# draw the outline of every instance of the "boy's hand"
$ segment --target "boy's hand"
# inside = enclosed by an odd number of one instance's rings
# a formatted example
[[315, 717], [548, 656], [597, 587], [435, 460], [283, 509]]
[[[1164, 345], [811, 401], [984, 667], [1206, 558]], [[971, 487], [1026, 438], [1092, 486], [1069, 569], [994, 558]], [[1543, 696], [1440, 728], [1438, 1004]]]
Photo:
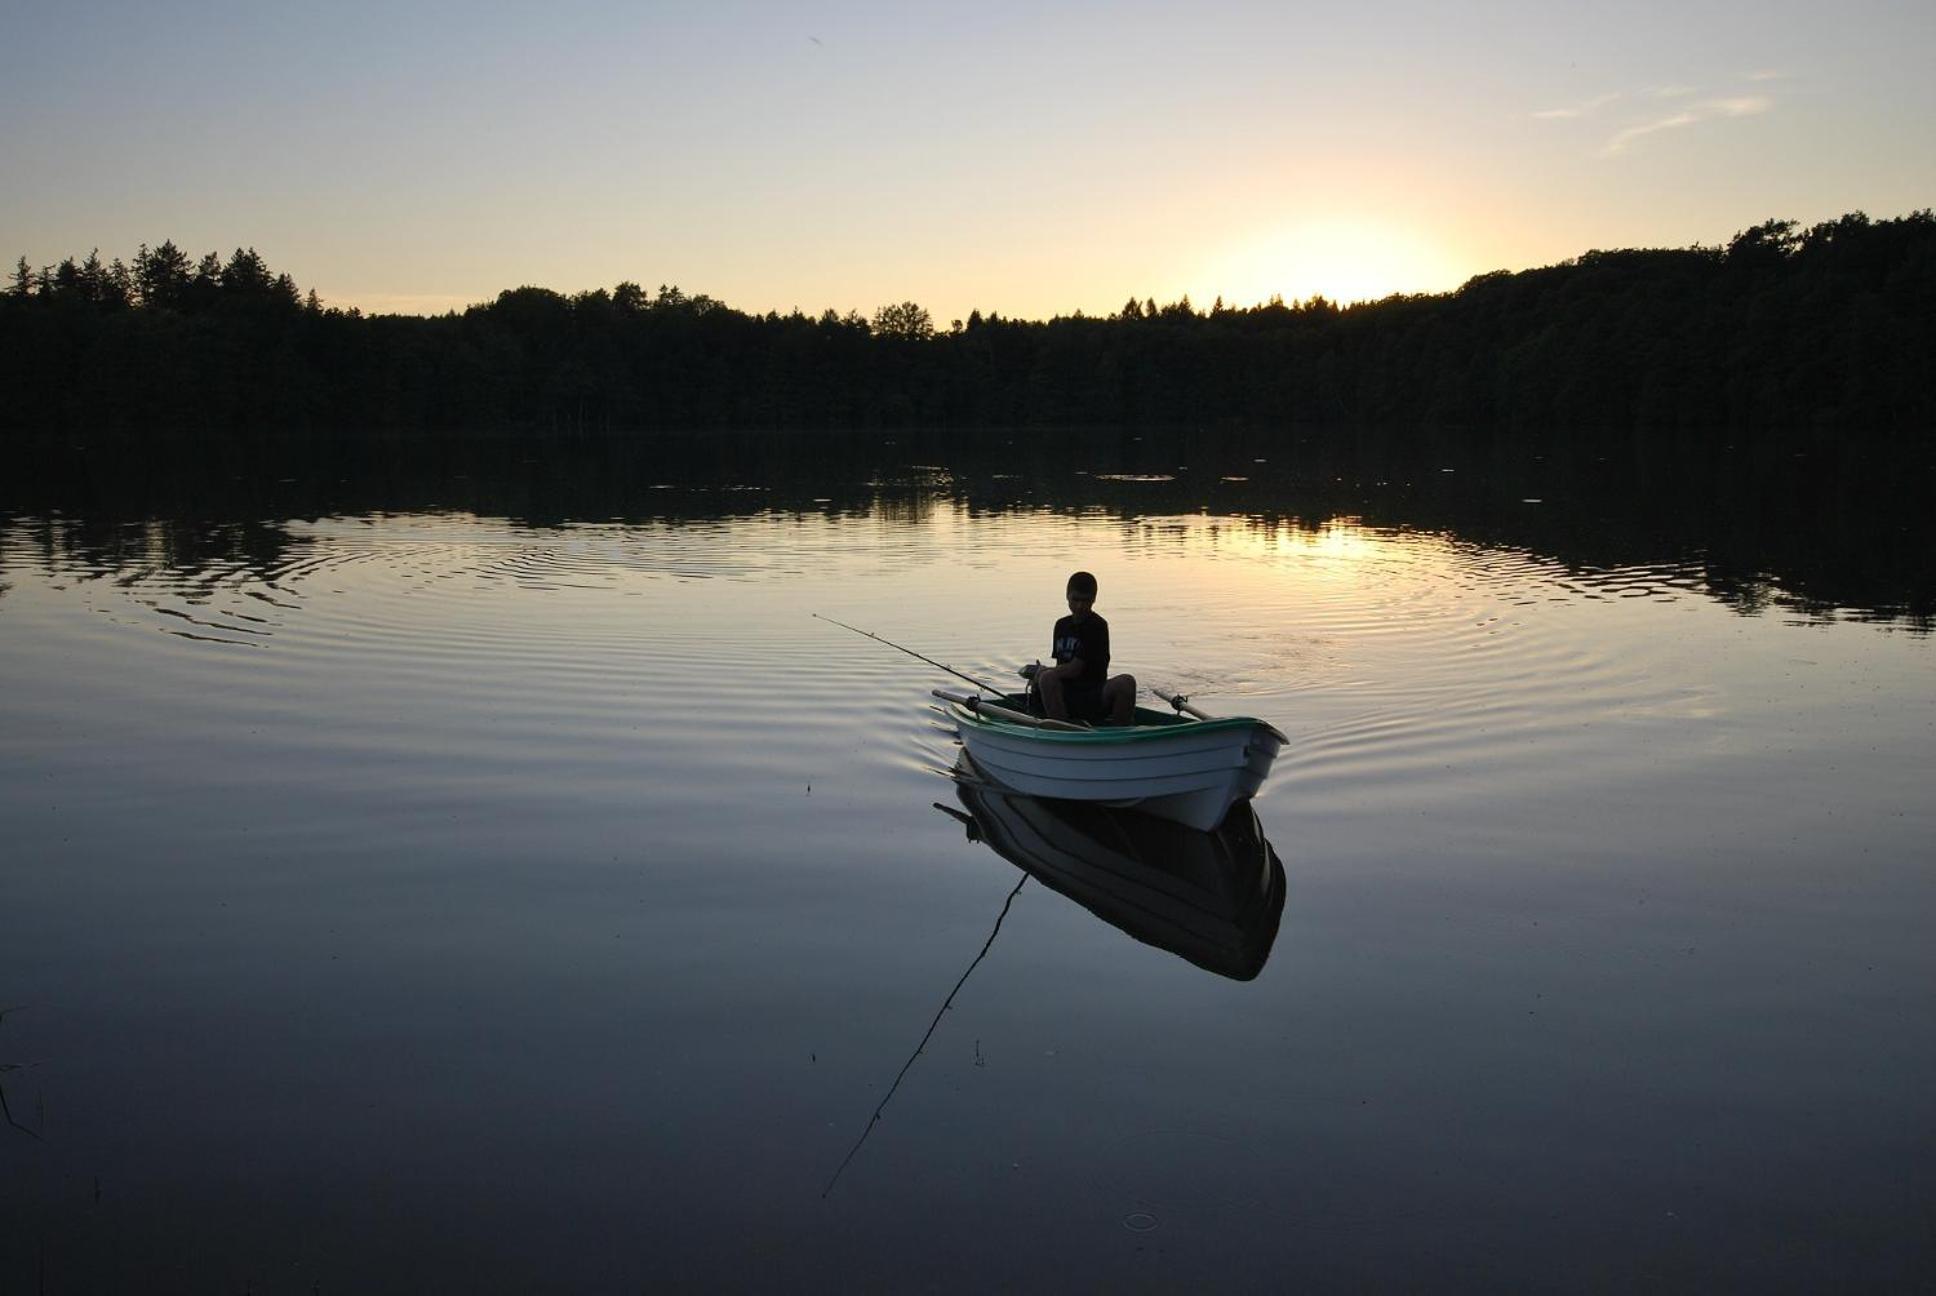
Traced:
[[1034, 680], [1043, 668], [1039, 660], [1022, 666], [1019, 670], [1019, 675], [1026, 680]]

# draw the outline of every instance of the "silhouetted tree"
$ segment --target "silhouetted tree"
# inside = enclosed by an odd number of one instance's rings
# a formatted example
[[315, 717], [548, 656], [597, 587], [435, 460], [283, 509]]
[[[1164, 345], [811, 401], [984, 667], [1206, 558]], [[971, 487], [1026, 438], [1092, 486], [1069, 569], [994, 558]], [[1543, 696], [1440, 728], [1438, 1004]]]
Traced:
[[142, 306], [165, 309], [178, 308], [189, 282], [190, 272], [188, 256], [169, 240], [151, 250], [144, 243], [134, 256], [133, 269], [138, 301]]
[[934, 333], [931, 317], [926, 309], [911, 301], [880, 307], [875, 314], [871, 325], [878, 336], [913, 341], [924, 341], [932, 337]]
[[1754, 268], [1772, 266], [1793, 255], [1802, 245], [1802, 237], [1796, 233], [1797, 223], [1791, 220], [1770, 220], [1737, 234], [1727, 247], [1726, 257], [1730, 265]]

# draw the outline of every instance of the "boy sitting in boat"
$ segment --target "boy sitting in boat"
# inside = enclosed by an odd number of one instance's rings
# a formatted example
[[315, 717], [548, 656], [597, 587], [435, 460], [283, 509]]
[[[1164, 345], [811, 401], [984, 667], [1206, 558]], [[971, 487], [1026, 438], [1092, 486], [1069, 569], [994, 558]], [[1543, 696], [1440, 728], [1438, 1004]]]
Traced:
[[1109, 628], [1106, 620], [1093, 610], [1098, 587], [1094, 575], [1080, 570], [1070, 577], [1065, 591], [1070, 612], [1055, 623], [1052, 642], [1053, 666], [1033, 665], [1032, 677], [1046, 715], [1052, 719], [1100, 722], [1122, 725], [1132, 724], [1136, 685], [1133, 675], [1107, 676], [1110, 654]]

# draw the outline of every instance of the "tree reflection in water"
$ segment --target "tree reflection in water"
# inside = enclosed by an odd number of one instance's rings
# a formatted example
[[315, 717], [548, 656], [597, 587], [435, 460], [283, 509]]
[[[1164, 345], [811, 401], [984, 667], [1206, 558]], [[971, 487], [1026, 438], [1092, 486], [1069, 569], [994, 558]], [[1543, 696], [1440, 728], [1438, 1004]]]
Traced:
[[324, 445], [274, 442], [230, 447], [219, 462], [164, 441], [135, 453], [82, 447], [18, 448], [0, 492], [0, 566], [30, 564], [68, 576], [139, 580], [157, 571], [183, 581], [276, 577], [309, 543], [287, 524], [329, 517], [458, 512], [540, 529], [581, 522], [673, 524], [787, 514], [914, 525], [948, 507], [979, 516], [1037, 514], [1137, 519], [1204, 516], [1251, 528], [1315, 530], [1341, 518], [1368, 528], [1430, 531], [1552, 559], [1584, 577], [1638, 565], [1687, 569], [1703, 594], [1747, 615], [1778, 608], [1811, 620], [1869, 619], [1925, 634], [1936, 626], [1936, 465], [1909, 447], [1893, 457], [1854, 447], [1839, 456], [1559, 437], [1396, 438], [1369, 428], [1296, 432], [1160, 431], [1038, 434], [996, 429], [978, 433], [865, 432], [534, 439], [349, 438]]

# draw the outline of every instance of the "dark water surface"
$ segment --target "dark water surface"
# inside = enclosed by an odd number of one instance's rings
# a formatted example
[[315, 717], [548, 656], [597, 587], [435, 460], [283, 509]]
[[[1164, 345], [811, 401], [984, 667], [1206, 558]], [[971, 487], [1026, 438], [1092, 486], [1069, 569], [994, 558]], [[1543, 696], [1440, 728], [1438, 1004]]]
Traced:
[[[637, 1290], [654, 1284], [967, 1288], [1926, 1289], [1936, 1272], [1935, 694], [1926, 477], [1878, 498], [1817, 475], [1604, 463], [1330, 462], [1232, 440], [1125, 438], [1051, 452], [1019, 435], [970, 446], [879, 434], [843, 440], [221, 459], [140, 471], [76, 450], [0, 487], [0, 1000], [0, 1086], [17, 1129], [0, 1126], [0, 1291]], [[1291, 735], [1250, 828], [1199, 841], [1072, 817], [1032, 820], [1088, 881], [1025, 873], [997, 850], [947, 776], [957, 747], [925, 695], [948, 677], [811, 618], [818, 610], [995, 678], [1042, 653], [1069, 569], [1096, 571], [1121, 670]]]

